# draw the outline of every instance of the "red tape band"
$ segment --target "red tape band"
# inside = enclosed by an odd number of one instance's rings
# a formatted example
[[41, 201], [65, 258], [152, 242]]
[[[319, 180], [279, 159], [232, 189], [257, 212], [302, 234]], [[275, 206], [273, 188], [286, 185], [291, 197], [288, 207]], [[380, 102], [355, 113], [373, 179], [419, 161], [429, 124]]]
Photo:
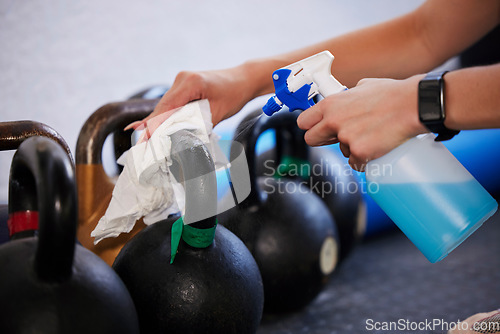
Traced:
[[28, 230], [38, 230], [38, 224], [39, 218], [38, 211], [21, 211], [17, 212], [11, 213], [10, 212], [8, 221], [9, 237], [17, 233]]

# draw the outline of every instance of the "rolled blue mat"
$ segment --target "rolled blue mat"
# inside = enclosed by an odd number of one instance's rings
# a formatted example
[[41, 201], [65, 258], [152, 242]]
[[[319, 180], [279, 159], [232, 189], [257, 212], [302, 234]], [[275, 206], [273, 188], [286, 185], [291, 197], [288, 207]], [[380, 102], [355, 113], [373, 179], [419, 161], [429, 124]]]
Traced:
[[463, 131], [451, 140], [443, 143], [450, 151], [464, 166], [483, 186], [488, 191], [493, 195], [500, 193], [500, 175], [499, 171], [500, 161], [500, 129], [487, 129], [485, 130], [473, 130]]

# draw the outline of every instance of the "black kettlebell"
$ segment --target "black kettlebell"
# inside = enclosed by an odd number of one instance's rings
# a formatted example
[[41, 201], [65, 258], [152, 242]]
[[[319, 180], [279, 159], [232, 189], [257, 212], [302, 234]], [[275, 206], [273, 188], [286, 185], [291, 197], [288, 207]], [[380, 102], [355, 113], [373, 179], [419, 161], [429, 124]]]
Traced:
[[7, 226], [8, 216], [8, 206], [5, 204], [1, 204], [0, 207], [0, 244], [7, 242], [9, 240], [9, 236], [10, 232]]
[[[289, 130], [280, 120], [280, 116], [254, 118], [262, 112], [251, 114], [239, 124], [234, 140], [242, 145], [232, 144], [231, 149], [231, 161], [244, 149], [248, 163], [251, 189], [248, 197], [237, 206], [219, 214], [219, 222], [238, 236], [247, 246], [257, 262], [263, 279], [265, 300], [264, 313], [277, 313], [298, 310], [309, 304], [323, 288], [336, 267], [338, 258], [338, 239], [336, 225], [330, 213], [320, 198], [314, 194], [303, 184], [296, 179], [256, 175], [256, 157], [255, 148], [258, 137], [267, 129], [274, 129], [278, 132]], [[230, 195], [221, 200], [233, 200]]]
[[[335, 219], [339, 233], [340, 245], [340, 261], [344, 260], [351, 252], [360, 241], [365, 232], [366, 224], [366, 210], [365, 203], [361, 195], [360, 186], [353, 173], [353, 170], [337, 155], [329, 149], [317, 147], [311, 147], [309, 153], [309, 159], [312, 173], [310, 179], [309, 187], [321, 197], [329, 209]], [[320, 172], [315, 174], [314, 169], [315, 165]]]
[[257, 175], [268, 175], [274, 173], [278, 177], [282, 176], [295, 177], [305, 182], [305, 185], [321, 198], [327, 206], [335, 220], [339, 236], [340, 244], [339, 261], [344, 260], [359, 241], [365, 230], [365, 205], [361, 195], [360, 187], [350, 166], [331, 150], [321, 147], [309, 147], [304, 140], [304, 131], [298, 128], [296, 121], [300, 111], [291, 112], [285, 110], [279, 113], [280, 122], [287, 127], [288, 131], [275, 132], [276, 142], [275, 147], [259, 155], [257, 165]]
[[[216, 228], [217, 196], [217, 186], [213, 161], [207, 149], [199, 139], [186, 130], [182, 130], [172, 135], [172, 169], [176, 171], [176, 178], [183, 181], [186, 192], [186, 208], [184, 217], [175, 216], [148, 226], [132, 238], [121, 250], [114, 262], [113, 267], [127, 286], [138, 310], [141, 333], [255, 333], [261, 320], [263, 304], [263, 289], [261, 277], [257, 265], [245, 245], [232, 233], [219, 224]], [[178, 245], [178, 253], [172, 263], [175, 253], [175, 240], [172, 245], [172, 230], [177, 231], [182, 226], [182, 239]], [[192, 223], [184, 226], [183, 221]]]
[[75, 243], [77, 212], [77, 198], [73, 167], [67, 153], [51, 139], [40, 137], [32, 137], [23, 142], [12, 159], [9, 187], [9, 204], [11, 219], [13, 210], [22, 209], [22, 203], [37, 208], [39, 213], [39, 237], [29, 237], [11, 241], [0, 246], [0, 267], [2, 271], [0, 278], [0, 329], [5, 333], [138, 333], [138, 323], [134, 304], [123, 283], [109, 266], [89, 251]]
[[[51, 127], [40, 122], [24, 120], [25, 121], [18, 121], [0, 122], [0, 151], [16, 150], [22, 142], [28, 138], [35, 136], [42, 136], [53, 139], [64, 149], [73, 163], [70, 149], [63, 137]], [[0, 204], [0, 244], [7, 242], [7, 241], [36, 235], [38, 228], [38, 212], [32, 208], [29, 207], [29, 203], [23, 203], [23, 211], [15, 210], [17, 215], [23, 215], [24, 219], [17, 219], [17, 224], [8, 226], [8, 204]]]

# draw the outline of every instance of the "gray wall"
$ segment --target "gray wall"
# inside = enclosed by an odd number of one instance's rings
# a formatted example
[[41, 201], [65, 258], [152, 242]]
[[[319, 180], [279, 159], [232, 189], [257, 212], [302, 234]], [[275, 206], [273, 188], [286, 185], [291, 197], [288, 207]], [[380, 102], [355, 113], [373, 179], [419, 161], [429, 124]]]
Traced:
[[[421, 4], [423, 0], [381, 0], [339, 1], [312, 0], [302, 1], [280, 0], [214, 1], [202, 0], [167, 1], [93, 0], [0, 0], [0, 121], [30, 119], [45, 123], [57, 130], [74, 150], [80, 128], [89, 115], [101, 105], [126, 98], [130, 94], [148, 85], [171, 83], [179, 71], [223, 68], [239, 64], [250, 58], [268, 56], [297, 48], [396, 16], [411, 10]], [[0, 152], [0, 203], [7, 201], [7, 183], [12, 152]], [[229, 120], [216, 127], [222, 131], [233, 127], [237, 120]], [[260, 106], [265, 99], [258, 99], [245, 108], [246, 111]]]

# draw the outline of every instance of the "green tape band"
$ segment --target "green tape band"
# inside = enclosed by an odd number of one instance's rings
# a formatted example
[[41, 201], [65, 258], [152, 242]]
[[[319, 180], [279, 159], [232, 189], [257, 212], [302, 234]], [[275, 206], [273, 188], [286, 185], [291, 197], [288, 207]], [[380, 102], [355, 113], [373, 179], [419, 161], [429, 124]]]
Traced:
[[215, 225], [211, 228], [205, 229], [201, 229], [195, 228], [189, 225], [184, 224], [182, 216], [172, 225], [171, 234], [171, 256], [170, 265], [174, 262], [175, 257], [177, 253], [178, 247], [181, 239], [189, 245], [193, 247], [200, 248], [205, 248], [211, 245], [213, 242], [215, 235], [216, 228], [218, 223], [216, 219]]
[[291, 156], [284, 156], [281, 161], [277, 168], [274, 177], [291, 176], [299, 176], [304, 179], [309, 178], [311, 171], [311, 166], [307, 160]]
[[217, 219], [216, 224], [211, 228], [205, 229], [201, 229], [195, 228], [189, 225], [184, 225], [182, 235], [182, 239], [188, 244], [193, 247], [200, 248], [205, 248], [211, 245], [214, 239], [217, 225]]
[[174, 261], [181, 238], [183, 229], [183, 224], [184, 226], [182, 215], [180, 218], [173, 223], [171, 230], [171, 258], [170, 263], [171, 265]]

